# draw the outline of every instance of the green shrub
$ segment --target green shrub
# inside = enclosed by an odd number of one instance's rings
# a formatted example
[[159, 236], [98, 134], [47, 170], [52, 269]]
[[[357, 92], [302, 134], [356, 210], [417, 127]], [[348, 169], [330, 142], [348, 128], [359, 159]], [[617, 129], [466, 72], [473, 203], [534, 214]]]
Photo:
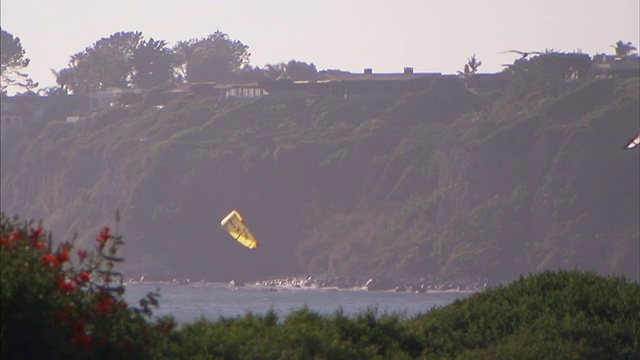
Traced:
[[453, 357], [465, 354], [475, 354], [482, 358], [492, 358], [499, 353], [510, 353], [515, 358], [556, 358], [552, 349], [565, 349], [570, 358], [600, 358], [637, 359], [640, 352], [640, 285], [628, 282], [625, 278], [613, 276], [606, 278], [590, 273], [574, 271], [548, 271], [522, 278], [506, 286], [488, 290], [448, 306], [417, 317], [411, 326], [422, 333], [426, 354], [430, 357]]

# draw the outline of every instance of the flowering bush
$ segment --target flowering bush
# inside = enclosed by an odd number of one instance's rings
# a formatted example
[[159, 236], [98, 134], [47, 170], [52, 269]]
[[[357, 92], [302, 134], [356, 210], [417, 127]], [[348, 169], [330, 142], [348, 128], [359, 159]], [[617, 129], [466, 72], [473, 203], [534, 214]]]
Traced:
[[169, 318], [160, 319], [157, 323], [151, 323], [152, 308], [158, 306], [157, 293], [150, 293], [140, 301], [140, 307], [131, 307], [123, 300], [124, 288], [122, 275], [113, 268], [124, 259], [118, 257], [118, 250], [123, 244], [122, 237], [113, 234], [108, 227], [104, 227], [96, 238], [94, 250], [76, 249], [73, 242], [62, 242], [54, 248], [51, 235], [44, 232], [41, 226], [0, 214], [0, 290], [1, 322], [0, 333], [2, 358], [36, 359], [113, 358], [123, 359], [158, 357], [165, 343], [162, 339], [173, 329], [173, 320]]

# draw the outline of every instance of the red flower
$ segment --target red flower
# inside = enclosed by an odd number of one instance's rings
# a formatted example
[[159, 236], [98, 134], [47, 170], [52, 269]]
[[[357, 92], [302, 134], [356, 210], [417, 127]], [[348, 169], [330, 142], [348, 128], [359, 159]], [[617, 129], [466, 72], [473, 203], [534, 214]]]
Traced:
[[88, 348], [92, 348], [92, 340], [90, 336], [85, 332], [85, 324], [81, 320], [77, 320], [72, 323], [71, 330], [73, 334], [69, 341], [72, 345], [77, 346]]
[[65, 279], [62, 275], [58, 279], [58, 283], [59, 289], [66, 293], [71, 292], [75, 290], [75, 281], [73, 280], [69, 280]]
[[6, 236], [2, 236], [4, 237], [0, 237], [0, 244], [1, 244], [7, 247], [10, 251], [13, 250], [14, 244], [13, 240], [10, 237]]
[[70, 256], [69, 255], [69, 251], [65, 250], [64, 250], [59, 253], [58, 254], [58, 261], [61, 263], [63, 263], [69, 260]]
[[109, 227], [105, 226], [101, 231], [97, 238], [96, 237], [96, 241], [98, 244], [99, 249], [100, 249], [104, 248], [105, 244], [110, 238], [111, 236], [109, 232], [110, 231]]
[[101, 315], [105, 315], [112, 308], [115, 301], [112, 297], [108, 296], [99, 301], [97, 305], [99, 310], [100, 310]]
[[82, 249], [78, 249], [77, 252], [77, 254], [81, 263], [85, 260], [88, 255], [86, 251], [87, 250]]
[[10, 234], [10, 238], [15, 242], [16, 242], [20, 239], [21, 235], [19, 232], [14, 230]]
[[55, 266], [59, 265], [58, 260], [53, 254], [48, 253], [44, 255], [43, 254], [42, 261], [45, 265], [50, 265]]
[[42, 241], [36, 241], [35, 245], [34, 245], [36, 249], [40, 250], [44, 249], [44, 242]]
[[14, 230], [7, 236], [0, 237], [0, 244], [4, 245], [9, 249], [7, 250], [12, 251], [15, 245], [19, 240], [21, 236], [20, 237], [20, 233]]
[[171, 321], [167, 321], [169, 322], [161, 322], [157, 324], [157, 328], [160, 332], [165, 333], [167, 333], [173, 330], [175, 323]]
[[38, 228], [34, 229], [30, 229], [32, 237], [32, 238], [36, 239], [41, 235], [43, 231], [41, 227], [42, 226], [38, 226]]
[[79, 282], [83, 282], [85, 283], [90, 281], [90, 274], [87, 272], [83, 271], [79, 273], [76, 278]]

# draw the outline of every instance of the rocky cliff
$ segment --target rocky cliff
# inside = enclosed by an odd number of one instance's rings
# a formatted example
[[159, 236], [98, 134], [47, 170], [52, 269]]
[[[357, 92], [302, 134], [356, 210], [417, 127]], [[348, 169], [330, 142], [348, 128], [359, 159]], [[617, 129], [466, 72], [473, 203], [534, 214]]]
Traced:
[[[308, 274], [356, 280], [370, 277], [405, 278], [482, 278], [499, 283], [527, 273], [550, 268], [579, 268], [626, 275], [639, 280], [639, 156], [637, 150], [622, 150], [625, 141], [639, 131], [639, 82], [637, 78], [585, 81], [554, 91], [532, 91], [518, 98], [508, 91], [474, 94], [456, 79], [437, 79], [399, 98], [349, 101], [327, 97], [268, 96], [257, 100], [218, 101], [204, 96], [189, 95], [174, 99], [161, 108], [144, 103], [106, 110], [78, 123], [50, 122], [42, 130], [28, 136], [7, 136], [2, 143], [1, 205], [4, 213], [43, 221], [61, 241], [78, 233], [78, 241], [90, 246], [102, 225], [115, 226], [116, 209], [122, 217], [118, 229], [126, 241], [124, 271], [130, 277], [224, 280]], [[262, 245], [252, 252], [238, 245], [220, 229], [219, 220], [232, 209], [239, 209]]]

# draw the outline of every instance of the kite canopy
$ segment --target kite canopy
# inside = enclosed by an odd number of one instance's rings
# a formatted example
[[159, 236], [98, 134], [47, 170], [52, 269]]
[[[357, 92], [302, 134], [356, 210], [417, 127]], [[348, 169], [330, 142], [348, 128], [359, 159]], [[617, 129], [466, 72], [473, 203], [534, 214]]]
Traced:
[[250, 231], [244, 222], [242, 216], [238, 210], [232, 210], [228, 215], [221, 220], [220, 224], [229, 234], [232, 237], [236, 240], [241, 244], [251, 249], [254, 249], [258, 247], [258, 242], [254, 236]]

